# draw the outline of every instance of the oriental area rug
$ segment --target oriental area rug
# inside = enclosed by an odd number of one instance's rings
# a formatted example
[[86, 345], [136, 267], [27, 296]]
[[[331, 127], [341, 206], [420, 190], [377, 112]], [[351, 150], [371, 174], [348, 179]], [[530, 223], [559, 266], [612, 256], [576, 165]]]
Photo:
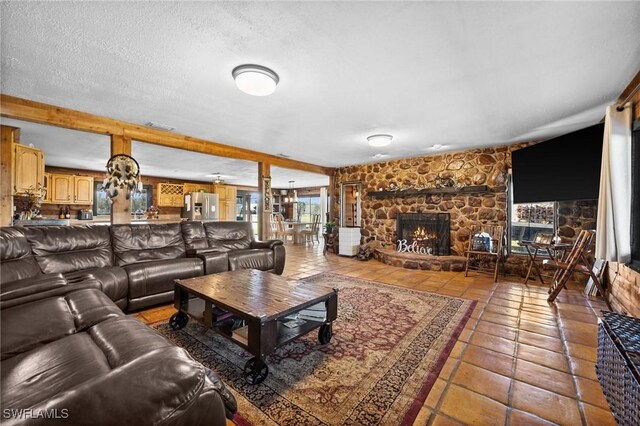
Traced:
[[287, 344], [266, 358], [270, 375], [259, 385], [247, 385], [243, 376], [244, 365], [251, 356], [238, 346], [192, 320], [183, 330], [173, 331], [165, 321], [151, 325], [179, 346], [187, 349], [194, 358], [219, 374], [237, 399], [239, 408], [234, 421], [237, 425], [385, 425], [412, 424], [474, 307], [474, 301], [392, 286], [330, 273], [323, 273], [303, 280], [338, 289], [338, 318], [333, 324], [333, 337], [327, 345], [319, 344], [317, 330]]

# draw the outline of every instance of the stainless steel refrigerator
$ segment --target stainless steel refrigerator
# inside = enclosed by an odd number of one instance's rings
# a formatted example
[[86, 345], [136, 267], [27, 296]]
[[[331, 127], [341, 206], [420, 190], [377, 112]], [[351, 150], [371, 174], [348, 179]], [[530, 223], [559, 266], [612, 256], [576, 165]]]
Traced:
[[191, 220], [218, 220], [219, 216], [219, 205], [218, 194], [198, 192], [193, 192], [185, 195], [185, 205], [182, 210], [182, 217]]

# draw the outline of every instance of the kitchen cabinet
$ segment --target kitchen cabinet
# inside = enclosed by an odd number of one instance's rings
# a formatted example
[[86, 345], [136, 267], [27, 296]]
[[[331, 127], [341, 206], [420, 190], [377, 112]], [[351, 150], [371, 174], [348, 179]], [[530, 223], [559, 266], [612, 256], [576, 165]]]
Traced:
[[14, 154], [14, 162], [13, 166], [14, 174], [14, 194], [23, 194], [28, 190], [36, 190], [39, 185], [44, 188], [44, 156], [41, 150], [29, 146], [18, 144], [13, 144]]
[[157, 185], [158, 203], [158, 207], [184, 207], [184, 184], [164, 183], [160, 183]]
[[217, 184], [213, 186], [213, 192], [219, 195], [219, 206], [220, 210], [219, 215], [219, 220], [224, 221], [233, 221], [237, 220], [236, 215], [236, 202], [237, 190], [235, 186]]
[[183, 186], [183, 194], [185, 195], [192, 192], [203, 192], [210, 193], [212, 188], [210, 184], [200, 183], [184, 183]]
[[73, 197], [73, 176], [69, 175], [51, 174], [51, 179], [50, 186], [49, 190], [51, 191], [51, 203], [58, 204], [71, 204]]
[[48, 203], [52, 203], [51, 202], [52, 191], [50, 190], [51, 182], [51, 174], [49, 173], [45, 173], [44, 176], [44, 187], [46, 191], [45, 198], [43, 201], [44, 204]]
[[94, 178], [90, 177], [82, 176], [73, 176], [74, 186], [74, 204], [93, 205], [93, 188]]
[[93, 205], [93, 185], [94, 179], [93, 177], [58, 174], [47, 174], [46, 184], [47, 192], [46, 203], [59, 204]]

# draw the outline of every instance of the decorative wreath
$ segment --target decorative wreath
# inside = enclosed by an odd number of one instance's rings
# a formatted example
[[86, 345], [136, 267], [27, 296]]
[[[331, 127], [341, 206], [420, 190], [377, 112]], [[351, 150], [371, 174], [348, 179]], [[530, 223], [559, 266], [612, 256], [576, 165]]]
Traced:
[[126, 198], [129, 199], [131, 192], [140, 190], [141, 182], [139, 179], [140, 174], [140, 170], [138, 162], [130, 156], [125, 154], [116, 154], [110, 158], [106, 165], [107, 175], [103, 181], [102, 189], [107, 192], [108, 197], [112, 199], [118, 195], [120, 191], [126, 188]]

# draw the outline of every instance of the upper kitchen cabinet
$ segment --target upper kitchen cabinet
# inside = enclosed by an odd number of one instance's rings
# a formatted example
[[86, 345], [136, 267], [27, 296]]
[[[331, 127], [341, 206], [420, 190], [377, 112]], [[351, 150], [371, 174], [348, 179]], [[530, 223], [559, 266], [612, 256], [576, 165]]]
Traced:
[[79, 176], [74, 176], [74, 204], [93, 205], [93, 187], [94, 179], [93, 177]]
[[14, 144], [14, 186], [13, 190], [14, 194], [23, 194], [28, 190], [34, 191], [38, 186], [45, 187], [44, 176], [44, 156], [42, 150], [32, 147], [19, 144]]
[[157, 187], [158, 205], [160, 207], [184, 207], [184, 188], [183, 184], [165, 183], [158, 183]]
[[64, 174], [52, 174], [49, 175], [47, 191], [48, 191], [48, 202], [55, 204], [68, 204], [89, 205], [93, 204], [93, 177], [68, 175]]

